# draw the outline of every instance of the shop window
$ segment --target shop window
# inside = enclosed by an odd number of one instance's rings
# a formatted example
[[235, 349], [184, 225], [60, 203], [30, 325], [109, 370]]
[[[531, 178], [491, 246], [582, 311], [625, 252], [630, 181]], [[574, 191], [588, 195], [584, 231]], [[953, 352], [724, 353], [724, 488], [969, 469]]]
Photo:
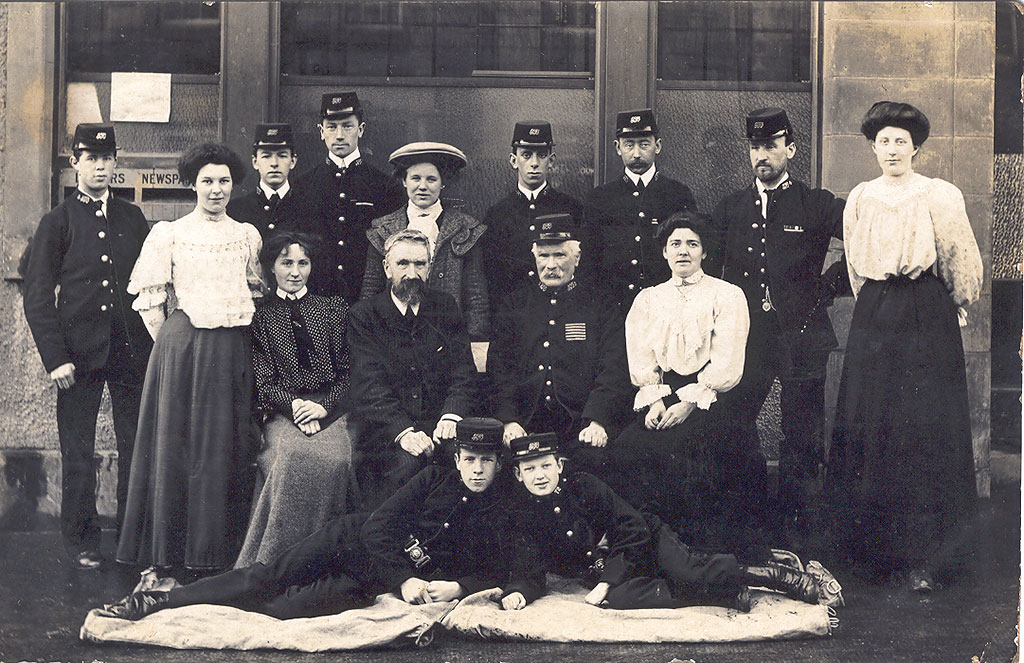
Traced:
[[662, 1], [658, 3], [657, 52], [658, 78], [664, 80], [691, 81], [771, 82], [809, 82], [810, 77], [811, 2], [692, 1]]
[[220, 67], [220, 14], [218, 6], [211, 3], [155, 2], [67, 2], [64, 16], [67, 54], [66, 69], [71, 73], [148, 72], [180, 74], [218, 74]]
[[281, 3], [281, 74], [362, 77], [465, 77], [523, 72], [574, 75], [592, 73], [595, 48], [595, 3], [514, 0], [463, 2], [381, 2], [377, 0], [339, 3]]

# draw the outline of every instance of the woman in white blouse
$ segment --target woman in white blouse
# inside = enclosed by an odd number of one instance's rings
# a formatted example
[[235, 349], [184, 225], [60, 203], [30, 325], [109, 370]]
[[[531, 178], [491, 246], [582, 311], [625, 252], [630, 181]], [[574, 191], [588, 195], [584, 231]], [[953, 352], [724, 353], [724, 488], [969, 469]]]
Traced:
[[968, 324], [965, 307], [979, 298], [984, 268], [961, 193], [953, 184], [914, 173], [913, 162], [930, 130], [926, 116], [910, 104], [887, 102], [876, 103], [867, 113], [860, 128], [870, 144], [883, 174], [856, 187], [850, 194], [844, 213], [844, 242], [851, 283], [856, 300], [840, 384], [828, 482], [836, 510], [834, 516], [841, 543], [866, 574], [876, 579], [905, 578], [911, 591], [927, 592], [937, 587], [931, 572], [956, 567], [964, 550], [965, 527], [977, 504], [961, 326]]
[[157, 223], [147, 238], [127, 289], [138, 296], [134, 303], [155, 341], [145, 380], [124, 524], [118, 546], [117, 560], [124, 563], [204, 570], [223, 568], [233, 562], [247, 522], [254, 452], [249, 432], [252, 379], [251, 343], [248, 329], [262, 285], [258, 257], [261, 241], [256, 227], [229, 218], [224, 211], [235, 186], [247, 172], [238, 156], [223, 145], [201, 144], [185, 154], [177, 164], [182, 181], [190, 183], [198, 198], [195, 210], [176, 221]]
[[764, 476], [764, 462], [757, 450], [752, 454], [741, 449], [740, 438], [727, 433], [729, 416], [725, 393], [737, 385], [742, 375], [749, 322], [746, 300], [741, 288], [705, 274], [701, 268], [711, 231], [704, 215], [685, 211], [672, 216], [659, 227], [658, 238], [673, 275], [669, 281], [640, 291], [626, 317], [625, 332], [630, 379], [638, 389], [633, 406], [640, 415], [611, 446], [609, 465], [617, 469], [605, 476], [626, 501], [659, 516], [693, 543], [724, 549], [734, 548], [732, 537], [723, 537], [718, 521], [729, 519], [727, 504], [733, 486], [753, 482], [731, 480], [750, 471]]
[[414, 142], [395, 150], [388, 160], [395, 169], [394, 177], [402, 183], [408, 197], [408, 206], [374, 220], [367, 234], [370, 244], [360, 297], [364, 299], [385, 291], [389, 285], [383, 269], [384, 243], [394, 233], [409, 228], [423, 232], [429, 240], [432, 258], [428, 279], [429, 288], [449, 293], [461, 307], [472, 341], [483, 341], [489, 337], [489, 310], [487, 287], [483, 272], [480, 239], [487, 227], [478, 220], [442, 201], [441, 192], [468, 163], [463, 151], [448, 144], [432, 142]]

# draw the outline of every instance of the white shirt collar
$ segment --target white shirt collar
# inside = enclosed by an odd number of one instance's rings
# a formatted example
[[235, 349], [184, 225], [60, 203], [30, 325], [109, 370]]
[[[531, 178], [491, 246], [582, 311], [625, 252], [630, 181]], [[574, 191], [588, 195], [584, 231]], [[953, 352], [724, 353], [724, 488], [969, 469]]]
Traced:
[[428, 218], [436, 222], [443, 210], [440, 198], [427, 208], [421, 208], [417, 206], [411, 201], [408, 202], [407, 209], [407, 215], [409, 219]]
[[538, 189], [534, 190], [527, 189], [517, 182], [517, 187], [522, 194], [529, 200], [535, 200], [539, 195], [547, 186], [547, 182], [544, 182]]
[[[393, 291], [390, 291], [390, 295], [393, 302], [403, 316], [405, 315], [409, 305], [400, 301], [395, 295]], [[411, 306], [414, 314], [418, 315], [420, 307], [420, 303], [417, 303]]]
[[702, 269], [698, 269], [695, 273], [688, 277], [681, 277], [671, 276], [671, 283], [675, 286], [690, 285], [694, 285], [700, 282], [705, 275]]
[[275, 190], [270, 187], [260, 179], [259, 186], [262, 191], [263, 191], [265, 198], [269, 200], [274, 194], [276, 194], [283, 199], [290, 189], [290, 183], [286, 180], [279, 189]]
[[[768, 205], [768, 199], [767, 192], [768, 190], [760, 179], [755, 178], [755, 182], [761, 202], [761, 213], [763, 218], [767, 219]], [[788, 170], [783, 175], [773, 191], [779, 190], [789, 178]]]
[[628, 177], [635, 186], [641, 181], [642, 181], [645, 187], [649, 185], [653, 178], [656, 172], [656, 165], [652, 164], [650, 168], [641, 175], [637, 175], [627, 168], [625, 171], [626, 176]]
[[358, 146], [352, 153], [343, 158], [342, 157], [338, 157], [332, 152], [328, 151], [328, 158], [340, 168], [347, 168], [355, 161], [361, 158]]
[[300, 290], [295, 293], [287, 293], [280, 288], [277, 288], [277, 296], [283, 300], [301, 300], [306, 295], [308, 291], [306, 286], [303, 286]]
[[98, 199], [92, 196], [80, 188], [77, 188], [78, 192], [94, 201], [101, 201], [103, 213], [106, 214], [107, 207], [107, 203], [109, 199], [110, 195], [110, 190], [108, 187]]
[[[767, 189], [763, 183], [760, 179], [755, 178], [755, 183], [758, 191], [764, 198]], [[790, 178], [787, 170], [782, 176], [776, 186], [773, 190], [777, 190], [783, 183]]]

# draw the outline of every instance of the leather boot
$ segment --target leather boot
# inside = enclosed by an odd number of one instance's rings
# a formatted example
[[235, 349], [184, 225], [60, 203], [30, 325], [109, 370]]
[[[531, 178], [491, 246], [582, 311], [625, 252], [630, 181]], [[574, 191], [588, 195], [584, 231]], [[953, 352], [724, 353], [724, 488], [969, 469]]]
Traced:
[[765, 588], [783, 593], [790, 598], [813, 604], [818, 604], [819, 595], [817, 579], [809, 573], [797, 571], [790, 567], [770, 563], [763, 566], [755, 566], [741, 567], [741, 580], [749, 586]]

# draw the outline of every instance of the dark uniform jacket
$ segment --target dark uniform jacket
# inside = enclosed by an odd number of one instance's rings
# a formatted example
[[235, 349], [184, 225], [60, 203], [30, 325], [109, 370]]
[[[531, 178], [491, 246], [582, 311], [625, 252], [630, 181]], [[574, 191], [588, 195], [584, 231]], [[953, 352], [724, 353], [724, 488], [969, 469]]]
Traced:
[[614, 297], [628, 308], [641, 289], [664, 282], [672, 275], [655, 238], [659, 225], [675, 212], [696, 209], [695, 199], [687, 186], [656, 171], [651, 183], [644, 188], [635, 187], [625, 173], [618, 179], [598, 187], [592, 191], [586, 202], [587, 225], [597, 234], [600, 245], [600, 273]]
[[233, 198], [229, 201], [226, 211], [231, 218], [237, 221], [250, 224], [257, 228], [261, 236], [264, 240], [271, 234], [284, 228], [290, 223], [294, 223], [298, 213], [294, 187], [290, 187], [287, 194], [274, 206], [265, 196], [263, 190], [257, 185], [257, 190], [238, 198]]
[[593, 420], [611, 429], [629, 414], [633, 391], [627, 369], [623, 319], [616, 305], [601, 298], [595, 289], [572, 282], [558, 293], [534, 283], [506, 297], [496, 316], [487, 364], [496, 384], [492, 416], [506, 423], [516, 421], [530, 431], [529, 422], [537, 409], [554, 403], [566, 410], [580, 430]]
[[404, 192], [393, 180], [360, 158], [347, 168], [340, 169], [328, 159], [306, 173], [295, 182], [293, 193], [299, 213], [293, 228], [320, 236], [323, 241], [323, 253], [314, 263], [309, 282], [310, 288], [315, 294], [344, 296], [349, 303], [358, 300], [366, 261], [367, 245], [366, 233], [372, 220], [396, 210], [406, 202]]
[[392, 300], [389, 291], [354, 304], [349, 315], [348, 341], [351, 357], [350, 396], [354, 415], [368, 426], [368, 438], [381, 444], [394, 444], [395, 437], [410, 426], [430, 434], [442, 414], [469, 415], [475, 401], [476, 370], [464, 321], [457, 304], [449, 295], [428, 289], [424, 291], [418, 314], [412, 322], [404, 318]]
[[[615, 587], [634, 577], [652, 574], [655, 570], [651, 531], [642, 515], [619, 497], [604, 483], [590, 474], [579, 472], [569, 475], [563, 474], [559, 485], [550, 496], [536, 497], [520, 486], [514, 492], [510, 526], [513, 536], [511, 581], [505, 588], [503, 597], [519, 591], [530, 603], [545, 593], [545, 572], [552, 572], [567, 577], [585, 577], [594, 582], [606, 582]], [[597, 547], [603, 535], [607, 535], [607, 549]]]
[[820, 336], [820, 344], [833, 347], [837, 341], [826, 311], [836, 291], [836, 285], [821, 278], [822, 266], [832, 237], [841, 238], [844, 202], [825, 189], [811, 189], [799, 181], [788, 179], [780, 185], [768, 212], [767, 222], [762, 216], [760, 198], [755, 183], [724, 198], [713, 211], [712, 222], [720, 238], [719, 251], [711, 257], [710, 273], [741, 287], [754, 314], [762, 310], [765, 283], [768, 287], [771, 301], [778, 313], [779, 324], [784, 332]]
[[[488, 303], [488, 294], [483, 272], [480, 241], [486, 229], [478, 220], [457, 210], [444, 209], [437, 221], [439, 232], [435, 243], [428, 281], [431, 288], [452, 295], [463, 312], [471, 338], [482, 341], [488, 339], [490, 313]], [[409, 226], [408, 210], [404, 208], [373, 221], [367, 237], [370, 244], [360, 298], [367, 298], [386, 290], [390, 285], [383, 269], [384, 244], [389, 236]]]
[[[489, 208], [484, 218], [484, 223], [488, 229], [482, 240], [483, 244], [484, 270], [488, 284], [491, 309], [495, 311], [503, 298], [521, 287], [536, 284], [536, 262], [532, 253], [531, 228], [535, 217], [557, 213], [570, 213], [578, 225], [583, 223], [583, 207], [580, 201], [553, 188], [549, 182], [537, 196], [535, 201], [528, 200], [518, 188], [508, 196]], [[582, 239], [584, 257], [593, 253], [585, 232]], [[584, 263], [582, 271], [578, 272], [580, 279], [585, 278], [588, 265]]]
[[502, 553], [507, 524], [507, 480], [500, 474], [484, 493], [474, 493], [465, 486], [458, 471], [429, 465], [417, 474], [370, 515], [361, 529], [361, 539], [386, 588], [396, 591], [408, 578], [457, 580], [467, 594], [502, 585], [508, 577], [507, 556]]
[[43, 217], [32, 240], [25, 275], [24, 307], [27, 320], [45, 368], [49, 372], [68, 362], [74, 363], [77, 371], [97, 370], [105, 366], [111, 357], [132, 363], [121, 372], [127, 381], [141, 383], [152, 344], [152, 340], [138, 313], [130, 307], [134, 298], [126, 290], [130, 276], [149, 230], [145, 217], [139, 208], [112, 195], [108, 197], [106, 219], [100, 211], [99, 203], [92, 204], [87, 196], [77, 191]]

